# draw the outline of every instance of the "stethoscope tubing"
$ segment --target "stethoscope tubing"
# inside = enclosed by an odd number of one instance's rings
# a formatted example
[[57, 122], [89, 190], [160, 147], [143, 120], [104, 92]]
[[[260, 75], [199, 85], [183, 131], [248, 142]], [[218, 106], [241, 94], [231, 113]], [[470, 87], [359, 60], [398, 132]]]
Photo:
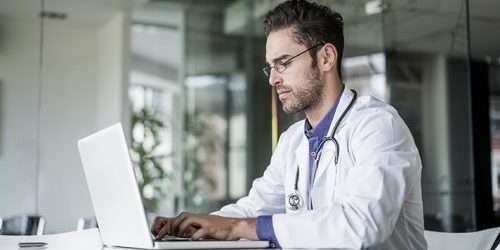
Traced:
[[[319, 154], [326, 142], [331, 141], [334, 143], [336, 151], [335, 154], [335, 164], [338, 164], [339, 156], [339, 150], [340, 148], [338, 142], [334, 137], [337, 130], [340, 124], [347, 114], [351, 109], [355, 102], [357, 98], [357, 92], [351, 88], [353, 95], [352, 99], [349, 104], [339, 118], [334, 126], [330, 136], [326, 136], [322, 139], [317, 148], [316, 151], [317, 152], [314, 157], [315, 165], [319, 166], [320, 159]], [[298, 191], [298, 183], [300, 175], [299, 172], [299, 166], [297, 165], [294, 187], [294, 194], [299, 200]], [[292, 209], [297, 210], [299, 209], [296, 204], [289, 204]], [[287, 200], [290, 201], [290, 199]]]

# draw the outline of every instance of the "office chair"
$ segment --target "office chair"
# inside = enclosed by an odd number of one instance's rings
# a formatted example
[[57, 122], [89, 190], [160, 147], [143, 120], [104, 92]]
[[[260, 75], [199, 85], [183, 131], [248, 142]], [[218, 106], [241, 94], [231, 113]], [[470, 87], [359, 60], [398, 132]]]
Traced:
[[3, 219], [2, 223], [1, 232], [2, 235], [43, 235], [45, 224], [45, 220], [42, 216], [36, 215], [17, 215]]
[[492, 250], [499, 249], [498, 244], [500, 241], [500, 227], [493, 228], [479, 231], [475, 232], [459, 233], [453, 233], [430, 231], [423, 231], [428, 244], [428, 250], [440, 250], [444, 249], [465, 250], [475, 249], [476, 250]]
[[76, 230], [79, 231], [86, 229], [93, 228], [98, 228], [97, 222], [95, 218], [96, 217], [92, 217], [86, 218], [80, 217], [77, 223], [77, 227]]

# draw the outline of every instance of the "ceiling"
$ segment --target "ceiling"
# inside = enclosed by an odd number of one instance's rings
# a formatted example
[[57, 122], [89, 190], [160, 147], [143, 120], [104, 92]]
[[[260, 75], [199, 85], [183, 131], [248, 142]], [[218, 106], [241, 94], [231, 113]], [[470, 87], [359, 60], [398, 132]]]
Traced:
[[[478, 58], [500, 58], [500, 30], [500, 17], [497, 13], [500, 8], [500, 1], [494, 0], [469, 0], [469, 6], [466, 6], [467, 2], [463, 0], [373, 0], [338, 0], [332, 1], [325, 0], [321, 1], [342, 14], [344, 18], [345, 40], [345, 55], [355, 56], [361, 54], [380, 52], [386, 50], [398, 50], [445, 54], [457, 56], [467, 56], [467, 7], [470, 11], [471, 56]], [[233, 17], [233, 20], [226, 20], [232, 33], [243, 33], [249, 30], [245, 28], [246, 23], [240, 20], [249, 17], [255, 22], [252, 26], [261, 27], [262, 17], [268, 10], [282, 1], [276, 0], [255, 1], [254, 13], [248, 14], [248, 8], [245, 4], [245, 0], [231, 2], [226, 9], [226, 17]], [[365, 8], [369, 3], [381, 4], [380, 14], [368, 15]], [[258, 34], [262, 34], [262, 28], [254, 30]]]
[[[365, 5], [373, 0], [332, 0], [323, 2], [331, 6], [343, 14], [345, 20], [346, 54], [354, 55], [372, 52], [379, 52], [385, 49], [393, 49], [459, 55], [464, 55], [467, 47], [467, 38], [466, 5], [464, 0], [385, 0], [383, 14], [367, 15], [365, 11]], [[133, 14], [136, 20], [158, 24], [162, 24], [168, 29], [175, 29], [178, 25], [178, 18], [171, 14], [177, 10], [201, 12], [231, 11], [233, 18], [227, 18], [226, 23], [246, 23], [241, 21], [242, 17], [248, 17], [255, 29], [255, 35], [262, 35], [261, 22], [263, 14], [270, 8], [282, 1], [279, 0], [266, 0], [250, 1], [256, 5], [251, 14], [247, 8], [238, 9], [237, 5], [246, 6], [241, 2], [250, 2], [245, 0], [153, 0], [148, 2], [149, 10], [146, 14]], [[497, 61], [500, 57], [500, 17], [497, 13], [500, 8], [500, 0], [469, 0], [470, 16], [471, 52], [473, 57]], [[147, 1], [133, 0], [45, 0], [45, 10], [66, 13], [68, 18], [64, 22], [72, 22], [90, 26], [102, 24], [115, 12], [119, 10], [129, 9], [144, 5]], [[41, 7], [41, 1], [0, 0], [0, 18], [19, 19], [36, 21]], [[233, 27], [231, 32], [238, 35], [238, 27]], [[249, 29], [240, 28], [245, 31]]]
[[[21, 0], [0, 0], [0, 19], [7, 19], [23, 21], [38, 21], [39, 14], [42, 9], [52, 12], [63, 13], [67, 15], [67, 18], [63, 22], [76, 23], [82, 25], [95, 26], [100, 25], [110, 18], [113, 14], [120, 10], [127, 10], [143, 4], [148, 0], [86, 0], [82, 1], [76, 0]], [[42, 1], [45, 5], [42, 7]]]

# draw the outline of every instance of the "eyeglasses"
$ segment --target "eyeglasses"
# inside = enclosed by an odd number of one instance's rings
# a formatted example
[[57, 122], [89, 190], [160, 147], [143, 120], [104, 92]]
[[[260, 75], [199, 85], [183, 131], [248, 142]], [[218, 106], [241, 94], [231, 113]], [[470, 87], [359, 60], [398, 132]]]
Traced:
[[301, 55], [311, 50], [316, 47], [321, 45], [321, 46], [325, 44], [323, 43], [319, 43], [296, 55], [283, 62], [281, 61], [276, 62], [274, 66], [267, 65], [262, 68], [264, 69], [262, 69], [264, 73], [268, 79], [270, 77], [271, 69], [273, 68], [280, 73], [284, 72], [289, 64], [290, 64], [292, 60]]

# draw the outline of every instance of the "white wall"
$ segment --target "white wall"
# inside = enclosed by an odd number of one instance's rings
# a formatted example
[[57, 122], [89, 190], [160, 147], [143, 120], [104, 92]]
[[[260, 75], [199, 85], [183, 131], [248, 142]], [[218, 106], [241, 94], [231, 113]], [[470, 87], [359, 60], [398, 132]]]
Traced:
[[129, 129], [128, 92], [129, 80], [128, 81], [129, 69], [129, 55], [130, 47], [129, 42], [130, 38], [129, 27], [129, 12], [119, 12], [114, 15], [103, 25], [98, 30], [97, 37], [99, 45], [98, 50], [98, 64], [99, 68], [98, 77], [98, 106], [97, 127], [102, 128], [110, 125], [121, 120], [125, 132], [128, 133]]
[[0, 217], [16, 213], [26, 213], [35, 211], [36, 173], [36, 125], [38, 98], [37, 88], [38, 84], [39, 46], [39, 24], [32, 21], [20, 20], [4, 20], [0, 20], [0, 202]]
[[96, 96], [98, 92], [97, 77], [97, 54], [98, 44], [95, 30], [90, 28], [77, 28], [57, 23], [47, 22], [44, 38], [44, 55], [41, 133], [41, 155], [39, 196], [40, 194], [39, 213], [45, 217], [47, 221], [46, 233], [74, 230], [77, 219], [81, 216], [92, 214], [92, 209], [76, 146], [77, 139], [92, 131], [96, 126]]
[[109, 124], [120, 121], [128, 128], [128, 105], [126, 92], [128, 85], [127, 70], [128, 32], [127, 13], [118, 12], [101, 25], [95, 26], [49, 20], [45, 22], [44, 36], [40, 128], [40, 160], [38, 193], [40, 201], [35, 205], [37, 191], [36, 176], [36, 141], [38, 102], [38, 85], [39, 23], [22, 24], [11, 22], [2, 22], [0, 55], [1, 109], [0, 143], [2, 150], [0, 157], [0, 217], [21, 213], [39, 213], [46, 218], [46, 234], [74, 230], [79, 217], [93, 216], [93, 211], [76, 144], [77, 140]]

